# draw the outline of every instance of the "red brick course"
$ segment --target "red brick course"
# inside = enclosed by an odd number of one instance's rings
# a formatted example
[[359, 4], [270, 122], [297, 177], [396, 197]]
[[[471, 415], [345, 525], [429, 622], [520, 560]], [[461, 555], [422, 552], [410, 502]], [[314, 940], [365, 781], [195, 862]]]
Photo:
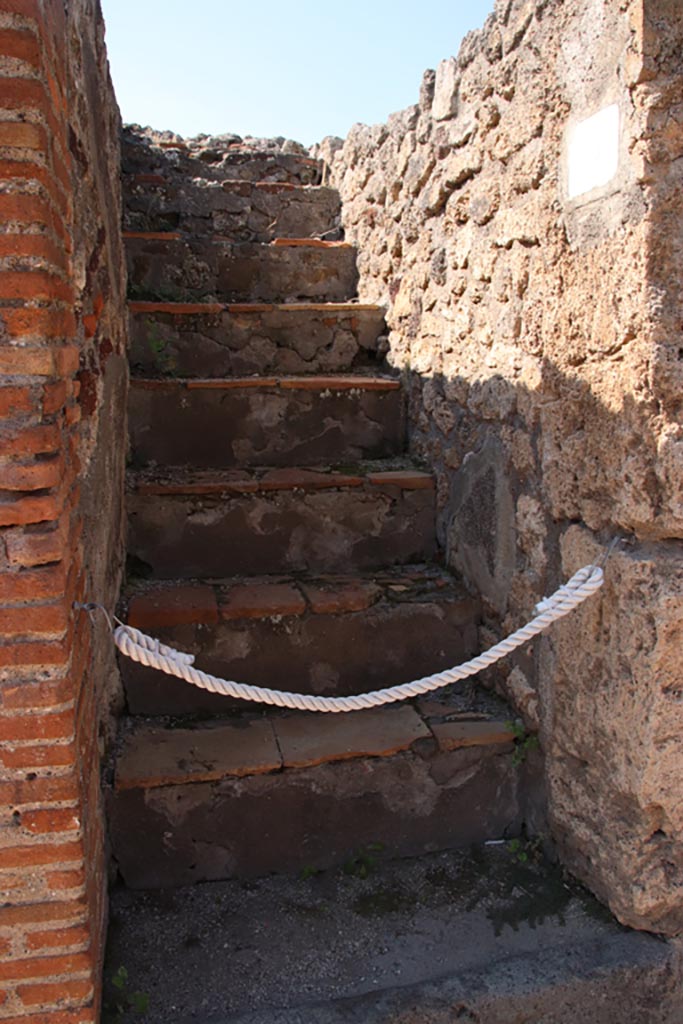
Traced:
[[[74, 346], [47, 347], [20, 346], [0, 348], [0, 374], [23, 376], [66, 377], [75, 373], [78, 368], [79, 360], [78, 349]], [[0, 308], [0, 316], [6, 322], [7, 318]], [[58, 334], [62, 333], [60, 324]], [[34, 311], [30, 311], [29, 318]]]
[[87, 946], [90, 937], [86, 928], [82, 926], [44, 930], [28, 933], [26, 937], [26, 947], [30, 950], [43, 950], [59, 948], [66, 948], [76, 946]]
[[61, 270], [66, 271], [68, 267], [68, 259], [63, 248], [46, 235], [30, 234], [8, 234], [0, 236], [0, 256], [10, 256], [20, 259], [24, 257], [35, 257], [45, 260]]
[[19, 498], [9, 505], [0, 505], [0, 526], [25, 525], [50, 521], [54, 521], [59, 518], [63, 505], [61, 495], [48, 495], [43, 497]]
[[4, 748], [0, 742], [0, 766], [9, 769], [18, 769], [30, 771], [38, 770], [43, 768], [54, 769], [71, 766], [74, 762], [75, 756], [75, 749], [72, 740], [65, 743], [57, 743], [49, 742], [47, 746], [38, 743], [15, 749], [10, 745]]
[[45, 600], [63, 594], [68, 574], [68, 567], [61, 562], [55, 565], [9, 573], [0, 573], [0, 601], [6, 604], [13, 603]]
[[65, 633], [68, 627], [68, 613], [64, 601], [43, 605], [23, 606], [11, 608], [0, 608], [0, 634], [12, 635], [16, 637], [42, 635], [61, 635]]
[[0, 146], [12, 148], [22, 148], [45, 151], [47, 147], [47, 138], [45, 129], [38, 125], [19, 121], [0, 122]]
[[82, 917], [82, 908], [72, 900], [67, 901], [55, 901], [33, 904], [24, 904], [13, 906], [7, 906], [0, 908], [0, 929], [11, 929], [21, 925], [56, 921], [69, 922]]
[[8, 560], [10, 567], [31, 567], [48, 564], [60, 561], [63, 556], [67, 530], [65, 524], [63, 527], [38, 533], [9, 533], [6, 537], [6, 547]]
[[0, 870], [59, 864], [78, 861], [82, 858], [82, 845], [80, 841], [65, 841], [60, 843], [46, 842], [41, 845], [24, 845], [0, 849]]
[[64, 470], [64, 464], [61, 458], [48, 461], [35, 461], [25, 462], [13, 461], [4, 464], [1, 468], [3, 488], [7, 490], [18, 491], [24, 491], [48, 489], [59, 484]]
[[44, 271], [4, 271], [0, 276], [0, 299], [20, 300], [53, 300], [69, 302], [73, 302], [73, 292], [70, 284], [64, 281], [57, 276]]
[[43, 1010], [34, 1013], [28, 1010], [19, 1017], [15, 1016], [2, 1018], [3, 1024], [96, 1024], [99, 1018], [96, 1009], [86, 1006], [78, 1009], [66, 1010], [50, 1012]]
[[39, 41], [34, 33], [25, 30], [3, 29], [0, 33], [0, 54], [29, 64], [35, 68], [39, 68], [41, 63], [41, 51]]
[[28, 811], [21, 814], [21, 828], [30, 833], [40, 835], [80, 830], [81, 825], [80, 818], [73, 809], [59, 807]]
[[81, 953], [58, 956], [48, 956], [23, 960], [14, 960], [0, 964], [0, 981], [34, 979], [87, 970], [88, 962], [87, 955]]
[[20, 986], [17, 991], [20, 999], [27, 1006], [43, 1006], [50, 1007], [56, 1004], [63, 1005], [83, 1002], [92, 995], [93, 987], [91, 980], [78, 980], [64, 982], [27, 985]]
[[34, 406], [34, 400], [30, 388], [26, 387], [16, 387], [8, 386], [0, 388], [0, 417], [4, 418], [6, 417], [11, 418], [32, 411]]

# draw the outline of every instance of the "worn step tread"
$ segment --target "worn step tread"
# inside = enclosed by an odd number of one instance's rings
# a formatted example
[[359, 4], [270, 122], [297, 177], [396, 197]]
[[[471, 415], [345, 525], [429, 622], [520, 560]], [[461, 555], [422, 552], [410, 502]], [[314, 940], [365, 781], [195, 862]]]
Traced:
[[186, 578], [297, 572], [333, 572], [374, 570], [397, 564], [411, 564], [433, 558], [436, 548], [434, 520], [434, 481], [431, 474], [387, 460], [358, 461], [333, 468], [303, 468], [287, 466], [265, 469], [199, 469], [170, 461], [128, 472], [129, 553], [144, 564], [144, 573], [157, 578]]
[[415, 565], [370, 574], [278, 575], [207, 580], [141, 580], [129, 585], [121, 611], [130, 625], [142, 630], [164, 628], [193, 623], [210, 625], [225, 620], [269, 618], [273, 616], [299, 616], [309, 613], [320, 615], [354, 614], [378, 604], [439, 603], [467, 600], [470, 596], [459, 580], [437, 566]]
[[196, 237], [224, 236], [235, 240], [268, 242], [276, 238], [312, 238], [326, 240], [341, 240], [340, 215], [340, 197], [335, 189], [321, 185], [252, 180], [186, 175], [141, 180], [123, 179], [123, 225], [126, 231], [181, 231]]
[[362, 372], [376, 373], [382, 367], [386, 349], [385, 307], [358, 303], [288, 303], [277, 306], [259, 303], [236, 304], [200, 303], [137, 303], [130, 304], [131, 364], [134, 373], [141, 376], [184, 377], [188, 376], [219, 377], [259, 374], [308, 374]]
[[[437, 566], [421, 564], [355, 574], [349, 572], [322, 574], [305, 573], [204, 579], [136, 580], [130, 583], [117, 612], [123, 620], [179, 650], [194, 655], [198, 667], [218, 677], [330, 696], [367, 692], [410, 681], [462, 663], [477, 652], [477, 627], [481, 606], [457, 578]], [[226, 714], [228, 708], [249, 706], [237, 699], [208, 693], [121, 658], [120, 667], [130, 715]], [[421, 704], [426, 715], [442, 717], [445, 698], [457, 689], [449, 686]], [[467, 697], [471, 687], [460, 688]]]
[[154, 230], [127, 234], [125, 241], [129, 294], [132, 299], [151, 300], [247, 302], [343, 302], [353, 299], [357, 295], [358, 275], [355, 250], [351, 245], [272, 244], [269, 240], [236, 240], [215, 232], [204, 232], [171, 230], [164, 236], [163, 232]]
[[139, 389], [158, 390], [235, 389], [273, 388], [286, 390], [329, 391], [333, 392], [354, 390], [365, 391], [398, 391], [401, 387], [401, 380], [395, 377], [371, 375], [370, 373], [355, 373], [353, 374], [282, 376], [266, 376], [191, 378], [163, 378], [135, 377], [131, 378], [131, 386]]
[[122, 175], [124, 186], [129, 185], [151, 185], [161, 187], [165, 186], [170, 187], [189, 186], [197, 188], [208, 187], [217, 187], [229, 192], [234, 191], [242, 194], [247, 191], [254, 190], [273, 192], [289, 192], [293, 191], [304, 192], [314, 190], [321, 190], [330, 191], [329, 186], [324, 186], [318, 183], [309, 183], [261, 180], [257, 181], [250, 179], [226, 176], [216, 177], [209, 177], [188, 181], [187, 177], [180, 174], [164, 174], [153, 172], [136, 172]]
[[263, 465], [278, 466], [309, 465], [327, 461], [350, 463], [364, 459], [379, 459], [397, 456], [405, 451], [405, 403], [400, 379], [359, 374], [322, 376], [313, 374], [302, 376], [175, 378], [135, 378], [130, 389], [128, 411], [133, 466], [186, 464], [211, 470]]
[[[515, 733], [506, 722], [508, 710], [489, 719], [426, 715], [419, 704], [406, 704], [339, 715], [249, 711], [208, 724], [176, 719], [131, 723], [119, 755], [115, 787], [110, 801], [113, 849], [126, 883], [134, 887], [154, 887], [230, 877], [253, 877], [342, 864], [355, 850], [380, 842], [397, 857], [467, 845], [507, 834], [518, 834], [525, 811], [527, 770], [515, 755]], [[286, 669], [268, 682], [282, 689], [296, 689], [296, 680]], [[132, 834], [140, 835], [140, 843], [129, 843]]]
[[163, 174], [152, 172], [141, 172], [123, 175], [124, 190], [131, 185], [140, 186], [152, 185], [156, 187], [202, 189], [219, 189], [226, 192], [247, 195], [251, 190], [271, 193], [290, 192], [305, 193], [325, 193], [334, 191], [330, 186], [312, 183], [261, 180], [257, 181], [235, 177], [210, 177], [189, 179], [182, 175]]
[[[283, 161], [290, 161], [314, 167], [321, 167], [321, 161], [301, 153], [285, 153], [280, 150], [234, 141], [225, 144], [224, 140], [218, 139], [222, 159], [233, 157], [237, 159], [267, 159], [277, 163]], [[123, 143], [128, 146], [137, 146], [142, 150], [167, 149], [176, 149], [194, 156], [202, 153], [203, 147], [197, 139], [160, 140], [148, 135], [144, 132], [137, 132], [133, 126], [125, 126], [123, 132]]]
[[152, 241], [172, 244], [178, 242], [197, 247], [234, 250], [238, 255], [242, 252], [270, 255], [274, 251], [290, 248], [321, 250], [325, 252], [329, 250], [355, 250], [355, 246], [350, 243], [339, 240], [327, 240], [316, 238], [279, 238], [265, 241], [251, 240], [236, 240], [218, 233], [197, 235], [184, 230], [172, 230], [166, 231], [158, 230], [135, 230], [127, 229], [122, 232], [122, 239], [132, 243]]
[[461, 719], [455, 722], [432, 722], [411, 705], [401, 705], [347, 713], [310, 715], [306, 713], [255, 715], [248, 712], [238, 718], [187, 728], [142, 724], [135, 724], [126, 736], [117, 760], [115, 784], [117, 790], [211, 782], [230, 777], [242, 777], [368, 757], [389, 757], [420, 744], [423, 751], [433, 753], [473, 747], [512, 746], [516, 737], [510, 726], [501, 720]]
[[[270, 248], [303, 248], [326, 249], [354, 249], [352, 243], [336, 240], [327, 240], [316, 238], [276, 238], [267, 242], [238, 242], [228, 237], [219, 235], [202, 236], [196, 240], [206, 244], [224, 245], [234, 247], [259, 245]], [[125, 240], [138, 241], [165, 241], [172, 242], [184, 239], [190, 241], [196, 236], [180, 231], [146, 231], [124, 230], [121, 237]]]
[[[296, 878], [272, 877], [247, 885], [240, 881], [202, 883], [163, 894], [114, 888], [111, 895], [112, 925], [104, 974], [110, 980], [126, 962], [129, 990], [149, 993], [148, 1024], [189, 1024], [196, 1021], [199, 1006], [204, 1024], [415, 1024], [543, 1022], [547, 1024], [678, 1024], [683, 1011], [675, 947], [647, 934], [623, 929], [591, 896], [546, 861], [530, 859], [522, 865], [504, 844], [470, 851], [433, 854], [412, 860], [385, 861], [386, 851], [378, 854], [366, 873], [340, 870]], [[113, 985], [109, 994], [113, 1003], [119, 994]]]
[[278, 247], [296, 247], [329, 248], [343, 248], [341, 249], [355, 248], [351, 243], [339, 240], [328, 240], [313, 238], [275, 238], [268, 244]]
[[222, 470], [199, 470], [192, 467], [169, 467], [128, 471], [128, 481], [130, 488], [139, 494], [160, 495], [187, 494], [245, 494], [272, 491], [304, 491], [349, 488], [398, 488], [402, 490], [434, 490], [434, 476], [429, 472], [409, 466], [394, 469], [391, 461], [392, 468], [378, 469], [376, 462], [358, 463], [349, 470], [339, 470], [332, 467], [295, 467]]
[[223, 312], [242, 315], [250, 313], [259, 314], [271, 311], [299, 313], [308, 311], [317, 312], [327, 312], [331, 315], [344, 312], [365, 311], [384, 313], [387, 309], [383, 305], [354, 302], [323, 302], [259, 303], [179, 302], [130, 300], [128, 304], [129, 311], [134, 315], [161, 313], [182, 316], [188, 315], [214, 314]]

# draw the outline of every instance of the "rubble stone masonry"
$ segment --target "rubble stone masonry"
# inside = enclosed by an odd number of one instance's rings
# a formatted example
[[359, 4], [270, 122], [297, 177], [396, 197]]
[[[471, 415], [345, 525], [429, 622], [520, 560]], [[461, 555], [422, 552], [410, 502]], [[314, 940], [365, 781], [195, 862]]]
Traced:
[[413, 447], [438, 473], [439, 530], [450, 562], [487, 602], [483, 646], [528, 620], [535, 602], [619, 537], [602, 594], [558, 626], [534, 650], [512, 660], [495, 682], [513, 699], [531, 729], [538, 728], [545, 755], [550, 827], [562, 859], [628, 924], [674, 935], [683, 929], [683, 673], [681, 669], [683, 592], [683, 337], [683, 192], [680, 186], [683, 151], [683, 14], [677, 0], [498, 0], [483, 29], [466, 36], [459, 53], [425, 74], [418, 103], [379, 126], [354, 126], [345, 142], [328, 138], [319, 148], [342, 195], [346, 239], [359, 247], [360, 301], [388, 302], [390, 360], [403, 368], [410, 393]]
[[119, 116], [108, 73], [101, 17], [97, 0], [0, 0], [0, 793], [0, 1020], [49, 1024], [84, 1024], [98, 1019], [106, 882], [99, 759], [106, 736], [109, 706], [116, 693], [112, 646], [104, 625], [72, 610], [73, 601], [94, 598], [112, 607], [119, 585], [121, 550], [121, 499], [125, 444], [124, 401], [126, 386], [124, 293], [125, 283], [119, 228]]

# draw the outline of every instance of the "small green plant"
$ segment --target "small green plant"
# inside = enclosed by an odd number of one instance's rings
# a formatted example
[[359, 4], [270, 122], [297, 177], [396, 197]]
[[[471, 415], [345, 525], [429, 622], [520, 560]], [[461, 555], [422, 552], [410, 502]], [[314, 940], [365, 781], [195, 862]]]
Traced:
[[109, 1018], [113, 1024], [122, 1024], [129, 1011], [138, 1016], [145, 1016], [149, 1008], [149, 994], [139, 991], [130, 991], [128, 986], [129, 982], [129, 976], [126, 967], [121, 964], [110, 980], [112, 992], [112, 1002], [108, 1003], [107, 1010], [112, 1014]]
[[345, 874], [361, 878], [367, 878], [377, 866], [378, 859], [375, 855], [384, 851], [384, 844], [380, 842], [372, 842], [362, 847], [350, 858], [343, 864], [342, 869]]
[[167, 339], [157, 334], [153, 325], [148, 331], [146, 338], [148, 348], [152, 354], [155, 363], [161, 373], [167, 376], [175, 376], [177, 369], [177, 365], [173, 353], [169, 351]]
[[512, 758], [512, 762], [514, 766], [519, 766], [525, 762], [528, 755], [531, 751], [538, 749], [539, 743], [537, 734], [528, 732], [520, 719], [515, 720], [510, 720], [505, 723], [506, 728], [513, 733], [514, 737], [515, 749]]
[[538, 836], [528, 839], [523, 837], [511, 839], [507, 844], [507, 850], [519, 864], [525, 864], [532, 861], [538, 863], [542, 858], [542, 837]]
[[529, 858], [521, 839], [516, 838], [511, 840], [507, 844], [507, 851], [520, 863], [526, 863]]
[[301, 871], [300, 878], [305, 881], [317, 876], [322, 873], [322, 870], [310, 865], [305, 865]]

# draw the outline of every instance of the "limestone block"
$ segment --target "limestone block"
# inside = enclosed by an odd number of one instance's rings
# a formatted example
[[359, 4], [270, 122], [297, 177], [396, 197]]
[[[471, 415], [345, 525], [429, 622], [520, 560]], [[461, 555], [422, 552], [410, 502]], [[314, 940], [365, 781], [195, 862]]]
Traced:
[[457, 112], [458, 90], [460, 79], [460, 73], [456, 59], [452, 57], [440, 62], [437, 68], [434, 86], [434, 95], [432, 103], [432, 116], [436, 121], [450, 119]]
[[412, 310], [412, 299], [413, 287], [410, 279], [407, 277], [402, 280], [393, 305], [393, 317], [398, 318], [409, 316]]
[[517, 503], [516, 518], [516, 526], [519, 546], [529, 558], [530, 567], [539, 575], [543, 572], [546, 566], [546, 556], [544, 547], [547, 534], [547, 530], [545, 514], [541, 504], [536, 497], [526, 494], [521, 495]]
[[[614, 554], [607, 565], [605, 584], [600, 594], [553, 628], [540, 684], [544, 743], [547, 756], [551, 818], [564, 861], [590, 888], [607, 901], [619, 920], [631, 926], [672, 934], [683, 931], [683, 800], [680, 783], [683, 771], [683, 544], [636, 545]], [[592, 561], [602, 550], [591, 533], [578, 525], [568, 528], [561, 541], [563, 577]]]
[[421, 84], [419, 98], [419, 107], [421, 111], [426, 111], [430, 110], [433, 101], [436, 75], [435, 70], [428, 69], [424, 72]]
[[678, 537], [683, 536], [683, 427], [679, 424], [670, 424], [663, 430], [658, 442], [658, 473], [662, 481], [663, 490], [671, 495], [670, 502], [672, 525]]
[[446, 137], [449, 144], [454, 148], [459, 148], [469, 142], [477, 128], [477, 119], [475, 113], [466, 107], [461, 107], [458, 111], [457, 115], [446, 127]]
[[500, 613], [505, 611], [515, 560], [515, 532], [512, 495], [506, 469], [505, 453], [500, 443], [490, 436], [479, 452], [468, 454], [455, 478], [453, 512], [448, 531], [447, 562], [465, 575], [466, 580]]
[[515, 241], [527, 246], [539, 244], [539, 215], [534, 203], [529, 202], [512, 207], [506, 207], [498, 212], [495, 223], [496, 230], [495, 243], [499, 248], [509, 249]]
[[538, 694], [525, 675], [519, 667], [515, 667], [505, 680], [504, 687], [507, 695], [523, 718], [527, 728], [533, 731], [537, 731], [540, 723]]
[[535, 0], [513, 0], [508, 12], [507, 23], [502, 34], [503, 49], [506, 54], [512, 51], [519, 45], [533, 18], [537, 4]]

